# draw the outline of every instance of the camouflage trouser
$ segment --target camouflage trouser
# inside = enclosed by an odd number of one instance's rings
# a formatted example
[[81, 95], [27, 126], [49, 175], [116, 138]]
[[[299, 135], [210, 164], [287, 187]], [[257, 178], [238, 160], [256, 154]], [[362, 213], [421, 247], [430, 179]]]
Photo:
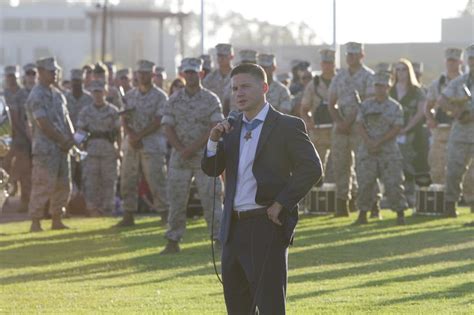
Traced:
[[474, 153], [474, 143], [468, 143], [449, 141], [448, 144], [446, 187], [446, 195], [445, 197], [446, 201], [457, 202], [460, 196], [462, 189], [466, 201], [470, 202], [474, 202], [474, 186], [467, 186], [462, 187], [462, 181], [467, 172], [469, 167], [473, 165]]
[[373, 193], [377, 186], [377, 178], [384, 184], [385, 190], [385, 194], [389, 208], [395, 211], [402, 211], [406, 209], [408, 205], [404, 195], [403, 179], [403, 165], [401, 159], [392, 158], [384, 156], [367, 156], [357, 160], [357, 177], [359, 189], [358, 199], [357, 200], [358, 206], [361, 211], [369, 211], [372, 207], [375, 201]]
[[140, 175], [140, 168], [143, 174], [152, 194], [153, 202], [156, 209], [160, 212], [168, 211], [168, 201], [166, 189], [166, 170], [164, 153], [156, 152], [149, 153], [142, 150], [136, 150], [129, 148], [123, 150], [123, 157], [121, 169], [121, 193], [123, 200], [123, 207], [124, 211], [133, 212], [137, 212], [138, 200], [138, 186]]
[[116, 184], [118, 175], [117, 170], [117, 159], [115, 155], [109, 156], [87, 156], [86, 160], [82, 163], [83, 169], [83, 191], [85, 196], [87, 208], [91, 210], [93, 209], [100, 210], [107, 213], [111, 213], [115, 207], [115, 200]]
[[323, 163], [324, 177], [324, 182], [329, 183], [334, 183], [334, 170], [332, 165], [331, 142], [331, 126], [325, 127], [318, 127], [310, 132], [310, 138], [318, 152]]
[[70, 165], [69, 156], [63, 153], [59, 153], [54, 155], [37, 155], [33, 156], [32, 185], [29, 207], [30, 217], [38, 219], [42, 218], [44, 209], [48, 201], [50, 202], [49, 207], [49, 213], [52, 215], [57, 215], [62, 213], [62, 208], [66, 206], [68, 201], [71, 188], [70, 169]]
[[21, 188], [21, 200], [23, 204], [27, 205], [30, 199], [31, 189], [32, 164], [32, 160], [29, 150], [20, 150], [16, 149], [14, 153], [14, 157], [12, 161], [11, 172], [12, 176], [11, 181], [19, 181]]
[[[431, 177], [434, 183], [444, 184], [446, 180], [446, 170], [447, 164], [446, 157], [447, 145], [450, 132], [450, 128], [437, 128], [432, 130], [432, 145], [429, 154], [429, 159], [431, 170]], [[466, 200], [474, 201], [474, 196], [472, 192], [474, 191], [474, 163], [471, 163], [466, 175], [464, 177], [463, 185], [464, 191], [463, 193]]]
[[337, 199], [349, 200], [350, 196], [349, 191], [352, 189], [353, 196], [357, 190], [357, 185], [355, 167], [355, 154], [359, 141], [359, 137], [353, 132], [349, 135], [344, 135], [336, 133], [334, 128], [332, 132], [331, 155], [334, 178], [334, 182], [336, 183], [337, 191]]
[[[190, 190], [191, 179], [194, 175], [199, 196], [204, 212], [204, 216], [208, 226], [209, 233], [212, 233], [214, 239], [218, 239], [220, 225], [222, 213], [222, 198], [223, 194], [222, 187], [222, 183], [220, 177], [216, 178], [216, 194], [214, 199], [213, 190], [214, 178], [209, 177], [199, 168], [177, 168], [171, 167], [168, 176], [168, 195], [170, 203], [170, 211], [168, 219], [169, 228], [164, 236], [169, 240], [180, 241], [185, 232], [186, 224], [186, 208]], [[213, 200], [215, 203], [215, 209], [213, 227], [213, 232], [211, 229]]]

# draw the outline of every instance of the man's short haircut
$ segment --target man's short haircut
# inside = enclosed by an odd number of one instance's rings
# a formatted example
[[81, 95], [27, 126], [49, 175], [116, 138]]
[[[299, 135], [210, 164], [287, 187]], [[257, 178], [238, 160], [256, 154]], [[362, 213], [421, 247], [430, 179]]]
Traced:
[[244, 63], [246, 64], [241, 64], [235, 67], [231, 72], [230, 76], [231, 78], [236, 75], [239, 74], [249, 74], [255, 78], [255, 79], [267, 82], [267, 77], [266, 73], [262, 67], [258, 65], [249, 63]]

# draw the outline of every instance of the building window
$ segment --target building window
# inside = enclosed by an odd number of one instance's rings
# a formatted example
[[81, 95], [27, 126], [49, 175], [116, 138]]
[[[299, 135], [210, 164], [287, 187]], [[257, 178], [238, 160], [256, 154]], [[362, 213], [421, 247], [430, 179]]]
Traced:
[[68, 20], [68, 26], [69, 30], [74, 31], [85, 31], [86, 27], [86, 21], [85, 19], [77, 18], [72, 18]]
[[21, 30], [21, 20], [18, 18], [5, 18], [3, 21], [3, 30], [6, 31], [17, 31]]
[[44, 24], [42, 19], [38, 18], [28, 18], [26, 19], [25, 20], [25, 30], [28, 31], [42, 31], [44, 27]]
[[65, 22], [64, 19], [48, 19], [47, 22], [47, 30], [50, 31], [60, 31], [64, 30], [65, 26]]

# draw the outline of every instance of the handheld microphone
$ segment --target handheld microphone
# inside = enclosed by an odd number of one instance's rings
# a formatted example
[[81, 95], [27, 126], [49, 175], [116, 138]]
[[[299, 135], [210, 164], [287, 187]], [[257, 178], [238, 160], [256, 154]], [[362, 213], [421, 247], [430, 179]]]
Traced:
[[227, 118], [226, 119], [228, 123], [232, 126], [233, 126], [233, 125], [238, 118], [239, 114], [240, 113], [236, 110], [232, 110], [229, 114]]

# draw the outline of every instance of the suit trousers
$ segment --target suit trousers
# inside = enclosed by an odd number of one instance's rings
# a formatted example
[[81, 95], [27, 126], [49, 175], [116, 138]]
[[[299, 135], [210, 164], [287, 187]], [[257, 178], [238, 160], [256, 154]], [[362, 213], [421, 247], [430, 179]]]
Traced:
[[283, 230], [268, 219], [266, 215], [240, 220], [232, 219], [229, 241], [223, 246], [222, 259], [222, 272], [224, 287], [224, 295], [228, 314], [254, 314], [257, 307], [259, 314], [285, 314], [285, 303], [287, 280], [288, 247], [284, 245]]

